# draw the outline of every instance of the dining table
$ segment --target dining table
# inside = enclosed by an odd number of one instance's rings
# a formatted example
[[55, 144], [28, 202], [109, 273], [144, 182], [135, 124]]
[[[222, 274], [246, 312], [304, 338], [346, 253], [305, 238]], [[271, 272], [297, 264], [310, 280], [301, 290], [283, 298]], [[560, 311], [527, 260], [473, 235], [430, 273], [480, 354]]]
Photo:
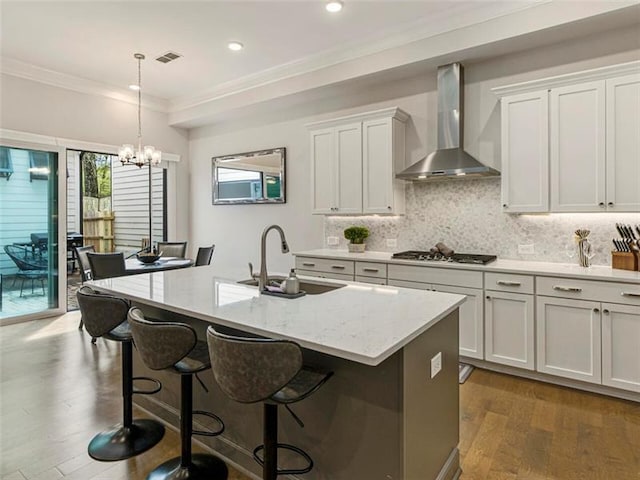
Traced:
[[191, 267], [194, 263], [193, 259], [188, 259], [176, 257], [160, 257], [156, 262], [150, 263], [144, 263], [136, 258], [130, 258], [125, 260], [125, 270], [127, 275], [131, 275], [177, 269], [186, 268]]

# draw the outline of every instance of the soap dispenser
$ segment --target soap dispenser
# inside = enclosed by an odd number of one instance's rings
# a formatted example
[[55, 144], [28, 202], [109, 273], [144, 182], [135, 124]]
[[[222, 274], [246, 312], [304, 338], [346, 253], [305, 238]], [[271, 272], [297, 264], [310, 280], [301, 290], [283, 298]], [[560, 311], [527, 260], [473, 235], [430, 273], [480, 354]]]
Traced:
[[284, 293], [292, 295], [299, 293], [300, 289], [300, 283], [298, 277], [296, 276], [295, 269], [291, 269], [289, 276], [285, 281]]

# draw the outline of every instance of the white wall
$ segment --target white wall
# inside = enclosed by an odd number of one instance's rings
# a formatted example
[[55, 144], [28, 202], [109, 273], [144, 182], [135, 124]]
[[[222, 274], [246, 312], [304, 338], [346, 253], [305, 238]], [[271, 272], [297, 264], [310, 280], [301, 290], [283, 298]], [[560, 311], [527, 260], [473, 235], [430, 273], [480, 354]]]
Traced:
[[[258, 261], [260, 231], [268, 224], [279, 223], [285, 228], [293, 251], [324, 246], [324, 231], [338, 233], [345, 223], [357, 223], [358, 216], [347, 220], [328, 219], [323, 230], [322, 219], [311, 215], [309, 187], [310, 173], [308, 135], [304, 123], [397, 105], [411, 115], [406, 136], [408, 165], [418, 160], [435, 148], [437, 107], [435, 69], [429, 73], [379, 84], [369, 80], [366, 88], [349, 84], [332, 90], [332, 96], [326, 98], [317, 92], [310, 92], [308, 102], [294, 105], [287, 109], [231, 121], [225, 125], [199, 128], [190, 131], [190, 143], [192, 186], [191, 237], [196, 244], [217, 243], [215, 263], [222, 270], [244, 271], [246, 260]], [[484, 163], [500, 169], [500, 115], [498, 98], [490, 91], [493, 87], [640, 59], [640, 39], [636, 29], [623, 29], [473, 63], [466, 64], [465, 112], [465, 148]], [[210, 160], [213, 156], [285, 145], [289, 158], [287, 167], [288, 203], [283, 206], [211, 206], [211, 171]], [[400, 245], [407, 248], [431, 247], [422, 243], [434, 236], [437, 227], [445, 238], [461, 250], [473, 248], [475, 244], [465, 245], [464, 232], [446, 231], [447, 215], [430, 215], [421, 197], [408, 204], [407, 216], [402, 219], [408, 228], [394, 228]], [[544, 228], [531, 229], [526, 219], [520, 223], [519, 217], [512, 217], [506, 223], [515, 223], [525, 241], [537, 243], [541, 252], [549, 251], [558, 242], [548, 242], [547, 238], [559, 239], [575, 222], [552, 221], [544, 222]], [[481, 225], [495, 215], [506, 215], [499, 212], [499, 197], [495, 196], [497, 181], [486, 185], [483, 199], [496, 203], [496, 209], [451, 208], [447, 205], [433, 204], [433, 208], [448, 210], [456, 217], [456, 224], [464, 226], [467, 219]], [[271, 269], [285, 271], [293, 261], [277, 253], [277, 243], [272, 241], [270, 248]], [[428, 186], [414, 187], [409, 185], [409, 196], [425, 196]], [[597, 229], [599, 245], [610, 235], [599, 220]], [[490, 251], [506, 258], [513, 252], [511, 244], [508, 249]], [[611, 224], [634, 217], [611, 217]], [[455, 192], [456, 186], [439, 186], [450, 191]]]
[[[135, 143], [137, 132], [137, 106], [117, 100], [77, 92], [2, 74], [0, 78], [0, 127], [2, 128], [89, 142], [113, 145], [120, 145], [124, 143]], [[142, 117], [144, 143], [153, 145], [163, 151], [181, 155], [181, 162], [175, 167], [176, 175], [176, 183], [169, 182], [168, 196], [176, 198], [175, 214], [170, 216], [169, 230], [175, 229], [177, 238], [185, 238], [188, 232], [189, 212], [188, 196], [189, 184], [188, 135], [185, 130], [168, 126], [167, 114], [143, 108]]]

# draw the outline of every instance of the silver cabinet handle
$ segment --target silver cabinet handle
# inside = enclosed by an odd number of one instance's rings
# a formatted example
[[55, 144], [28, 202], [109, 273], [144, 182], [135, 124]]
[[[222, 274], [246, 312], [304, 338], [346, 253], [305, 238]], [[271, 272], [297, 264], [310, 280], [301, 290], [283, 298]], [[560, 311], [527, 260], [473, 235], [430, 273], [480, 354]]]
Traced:
[[581, 292], [582, 290], [582, 288], [578, 287], [570, 287], [554, 285], [553, 288], [555, 290], [569, 292]]
[[344, 270], [346, 267], [342, 265], [331, 265], [331, 268], [336, 269]]
[[302, 265], [308, 267], [314, 267], [315, 265], [315, 263], [305, 262], [303, 262]]
[[600, 202], [599, 201], [598, 206], [603, 207], [605, 206], [605, 203], [604, 202]]
[[521, 286], [521, 282], [508, 281], [504, 281], [500, 280], [496, 282], [498, 284], [496, 285], [509, 286], [517, 287]]
[[391, 206], [387, 206], [387, 209], [390, 210], [393, 208]]
[[607, 309], [603, 309], [603, 313], [606, 315], [609, 315], [610, 311]]
[[487, 295], [485, 298], [487, 299], [485, 300], [491, 300], [491, 297]]
[[379, 269], [375, 268], [363, 268], [363, 271], [368, 272], [379, 272]]
[[595, 313], [599, 313], [600, 310], [598, 308], [594, 308], [593, 311]]
[[614, 203], [612, 202], [608, 202], [608, 204], [606, 205], [610, 206], [614, 206]]
[[621, 294], [622, 296], [635, 297], [640, 297], [640, 293], [628, 292], [622, 292]]

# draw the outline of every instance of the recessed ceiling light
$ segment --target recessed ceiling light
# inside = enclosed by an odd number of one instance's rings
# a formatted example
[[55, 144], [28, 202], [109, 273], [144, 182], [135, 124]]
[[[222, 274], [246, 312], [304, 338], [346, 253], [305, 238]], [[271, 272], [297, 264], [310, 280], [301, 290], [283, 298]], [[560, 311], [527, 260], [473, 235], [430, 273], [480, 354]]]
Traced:
[[136, 91], [140, 90], [140, 86], [136, 84], [130, 84], [128, 88], [131, 90]]
[[243, 49], [244, 47], [245, 46], [241, 43], [236, 41], [233, 41], [228, 43], [228, 48], [233, 51], [238, 51]]
[[338, 0], [328, 2], [325, 6], [326, 10], [332, 13], [335, 13], [341, 11], [343, 7], [343, 2]]

